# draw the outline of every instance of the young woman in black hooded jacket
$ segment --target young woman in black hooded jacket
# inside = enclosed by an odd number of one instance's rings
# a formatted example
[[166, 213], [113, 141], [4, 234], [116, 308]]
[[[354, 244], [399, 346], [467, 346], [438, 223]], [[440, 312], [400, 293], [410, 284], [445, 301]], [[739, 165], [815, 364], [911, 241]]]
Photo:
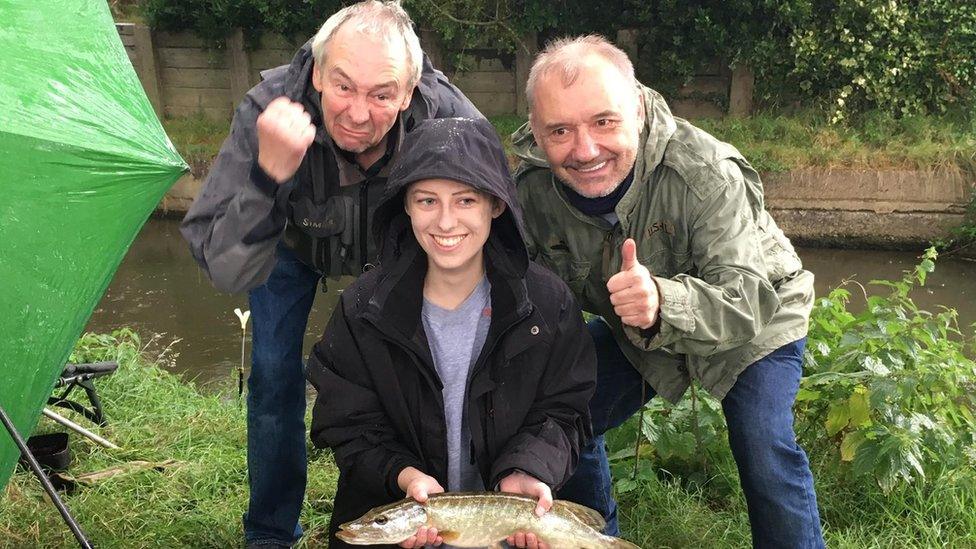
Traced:
[[[422, 122], [405, 139], [374, 220], [373, 233], [380, 243], [380, 266], [364, 274], [345, 290], [324, 334], [309, 358], [307, 376], [317, 390], [310, 437], [316, 446], [332, 448], [340, 473], [330, 528], [330, 547], [348, 547], [335, 536], [338, 526], [375, 507], [409, 496], [423, 502], [431, 492], [497, 489], [538, 498], [537, 514], [549, 510], [553, 491], [570, 477], [590, 430], [588, 403], [595, 385], [596, 364], [592, 342], [571, 292], [558, 277], [528, 260], [515, 188], [500, 141], [486, 120], [442, 119]], [[413, 548], [442, 542], [436, 531], [422, 529], [400, 545]], [[537, 540], [515, 537], [517, 545], [536, 546]]]

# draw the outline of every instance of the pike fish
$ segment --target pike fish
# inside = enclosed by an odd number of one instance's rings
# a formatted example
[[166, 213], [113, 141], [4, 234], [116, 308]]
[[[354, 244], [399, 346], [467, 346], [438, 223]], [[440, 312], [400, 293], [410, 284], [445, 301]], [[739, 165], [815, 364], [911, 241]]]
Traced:
[[336, 535], [340, 540], [353, 545], [397, 544], [415, 534], [420, 526], [435, 527], [445, 543], [458, 547], [502, 547], [501, 542], [510, 535], [518, 531], [533, 533], [553, 549], [640, 549], [636, 545], [621, 539], [601, 534], [605, 522], [599, 513], [582, 505], [557, 499], [550, 510], [540, 518], [535, 515], [536, 499], [518, 495], [494, 492], [458, 492], [431, 495], [425, 505], [408, 498], [389, 505], [374, 508], [358, 519], [341, 525]]

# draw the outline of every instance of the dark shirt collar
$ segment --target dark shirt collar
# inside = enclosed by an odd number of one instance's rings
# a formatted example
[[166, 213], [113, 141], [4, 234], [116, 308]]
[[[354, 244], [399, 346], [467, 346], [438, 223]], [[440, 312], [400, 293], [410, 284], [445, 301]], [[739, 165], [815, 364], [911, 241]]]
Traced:
[[613, 212], [616, 206], [628, 190], [634, 179], [634, 168], [632, 168], [628, 175], [614, 191], [606, 196], [594, 198], [589, 198], [579, 194], [568, 185], [564, 183], [560, 182], [566, 197], [570, 204], [584, 214], [592, 216], [601, 216]]
[[[391, 160], [397, 148], [397, 142], [399, 135], [399, 130], [401, 123], [399, 115], [394, 124], [388, 132], [386, 138], [386, 149], [384, 155], [367, 168], [362, 170], [366, 178], [370, 178], [378, 174]], [[360, 166], [356, 161], [356, 154], [342, 149], [336, 146], [335, 149], [339, 155], [349, 163], [355, 166]]]

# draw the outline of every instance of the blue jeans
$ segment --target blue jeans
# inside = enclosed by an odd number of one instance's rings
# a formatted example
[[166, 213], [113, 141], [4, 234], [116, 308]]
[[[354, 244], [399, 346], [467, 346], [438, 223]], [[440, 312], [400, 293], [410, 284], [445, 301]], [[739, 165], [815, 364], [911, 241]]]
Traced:
[[[783, 346], [746, 368], [721, 403], [728, 427], [730, 445], [747, 503], [754, 548], [824, 548], [812, 476], [806, 455], [795, 441], [792, 408], [801, 378], [805, 338]], [[578, 467], [573, 476], [559, 491], [558, 497], [586, 505], [602, 513], [607, 521], [606, 534], [618, 535], [619, 526], [604, 438], [604, 432], [621, 424], [656, 394], [621, 352], [608, 327], [600, 318], [587, 323], [596, 347], [598, 362], [597, 388], [590, 405], [595, 438], [582, 450]], [[642, 403], [642, 382], [645, 386], [645, 399]]]
[[280, 245], [277, 250], [277, 263], [265, 284], [250, 291], [249, 298], [253, 322], [252, 367], [248, 380], [247, 411], [247, 458], [250, 495], [248, 509], [243, 519], [246, 542], [268, 542], [289, 546], [298, 541], [302, 535], [299, 519], [305, 492], [307, 460], [305, 439], [306, 381], [304, 375], [302, 346], [304, 333], [320, 276], [296, 258], [290, 250]]

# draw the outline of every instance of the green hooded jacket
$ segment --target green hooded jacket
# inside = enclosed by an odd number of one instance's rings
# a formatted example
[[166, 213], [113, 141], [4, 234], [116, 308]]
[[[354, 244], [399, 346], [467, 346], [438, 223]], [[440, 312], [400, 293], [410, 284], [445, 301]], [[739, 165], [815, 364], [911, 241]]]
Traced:
[[[570, 205], [526, 123], [512, 138], [521, 163], [516, 174], [525, 220], [531, 257], [567, 281], [585, 311], [604, 317], [624, 354], [658, 394], [675, 403], [695, 378], [715, 397], [722, 399], [745, 368], [780, 347], [805, 336], [814, 297], [813, 274], [804, 269], [791, 244], [765, 209], [761, 178], [734, 146], [721, 142], [686, 121], [673, 116], [660, 94], [642, 86], [646, 118], [635, 163], [634, 182], [614, 209], [620, 221], [615, 226], [600, 217], [586, 215]], [[621, 245], [627, 237], [636, 240], [638, 261], [650, 270], [661, 294], [660, 329], [655, 335], [623, 324], [613, 310], [606, 283], [621, 268]]]

